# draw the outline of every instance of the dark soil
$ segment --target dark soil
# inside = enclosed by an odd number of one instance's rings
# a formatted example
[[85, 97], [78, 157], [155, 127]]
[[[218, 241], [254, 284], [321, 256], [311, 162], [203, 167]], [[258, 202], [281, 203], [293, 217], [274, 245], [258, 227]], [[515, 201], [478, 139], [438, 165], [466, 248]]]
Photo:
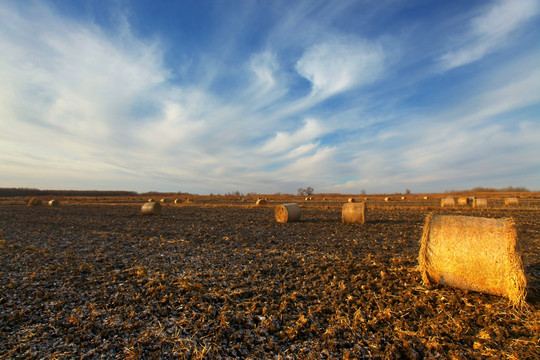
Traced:
[[275, 222], [273, 206], [247, 209], [238, 207], [165, 206], [161, 216], [145, 217], [140, 215], [138, 206], [96, 206], [29, 207], [18, 205], [0, 205], [0, 359], [25, 358], [161, 358], [165, 359], [230, 358], [276, 359], [447, 358], [466, 359], [501, 358], [528, 359], [540, 358], [540, 219], [538, 211], [466, 211], [471, 215], [494, 217], [514, 216], [524, 248], [524, 261], [528, 282], [527, 309], [514, 309], [504, 298], [439, 286], [425, 287], [416, 269], [421, 233], [427, 211], [418, 209], [371, 209], [365, 225], [342, 225], [339, 209], [303, 209], [301, 222], [285, 224]]

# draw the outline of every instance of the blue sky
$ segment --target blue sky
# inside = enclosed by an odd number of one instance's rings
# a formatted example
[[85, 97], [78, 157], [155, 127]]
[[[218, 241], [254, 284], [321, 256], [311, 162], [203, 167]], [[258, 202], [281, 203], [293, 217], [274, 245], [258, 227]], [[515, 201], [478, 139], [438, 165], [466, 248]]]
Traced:
[[0, 4], [0, 186], [51, 189], [103, 189], [181, 191], [204, 194], [233, 192], [296, 193], [296, 188], [311, 186], [317, 192], [366, 193], [435, 192], [479, 186], [502, 187], [513, 185], [540, 191], [540, 0], [461, 1], [252, 1], [91, 1], [4, 1]]

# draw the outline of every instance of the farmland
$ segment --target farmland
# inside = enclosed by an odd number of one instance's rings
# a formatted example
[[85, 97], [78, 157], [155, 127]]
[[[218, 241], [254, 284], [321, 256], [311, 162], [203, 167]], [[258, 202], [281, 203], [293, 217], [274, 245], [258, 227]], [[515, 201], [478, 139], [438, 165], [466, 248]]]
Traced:
[[[341, 224], [341, 206], [348, 196], [315, 196], [311, 202], [298, 197], [270, 196], [265, 206], [254, 206], [255, 199], [232, 197], [192, 197], [189, 203], [174, 204], [171, 196], [159, 216], [141, 216], [140, 208], [146, 197], [60, 197], [60, 207], [27, 206], [22, 199], [0, 198], [0, 359], [17, 358], [187, 358], [351, 359], [362, 358], [454, 358], [458, 359], [505, 358], [523, 359], [540, 357], [540, 200], [531, 194], [512, 207], [504, 205], [504, 194], [490, 194], [485, 210], [464, 206], [440, 208], [440, 196], [414, 196], [386, 203], [383, 196], [368, 196], [365, 225]], [[416, 266], [425, 216], [430, 212], [499, 218], [513, 216], [523, 247], [523, 260], [528, 284], [527, 308], [514, 309], [505, 298], [441, 286], [424, 286]], [[274, 207], [284, 202], [296, 202], [302, 207], [301, 221], [284, 224], [274, 221]]]

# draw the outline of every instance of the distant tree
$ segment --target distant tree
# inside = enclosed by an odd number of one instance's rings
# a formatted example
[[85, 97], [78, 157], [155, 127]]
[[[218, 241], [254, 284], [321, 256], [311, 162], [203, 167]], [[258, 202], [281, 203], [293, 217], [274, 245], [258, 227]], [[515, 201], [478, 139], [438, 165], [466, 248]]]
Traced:
[[366, 190], [364, 189], [362, 189], [361, 192], [362, 195], [366, 195]]
[[305, 190], [307, 196], [308, 194], [308, 196], [313, 194], [314, 193], [314, 189], [312, 187], [307, 187]]
[[410, 189], [406, 189], [406, 190], [405, 194], [410, 195], [408, 194], [412, 194], [411, 193]]
[[297, 192], [299, 196], [305, 196], [306, 194], [306, 189], [302, 188], [298, 188]]

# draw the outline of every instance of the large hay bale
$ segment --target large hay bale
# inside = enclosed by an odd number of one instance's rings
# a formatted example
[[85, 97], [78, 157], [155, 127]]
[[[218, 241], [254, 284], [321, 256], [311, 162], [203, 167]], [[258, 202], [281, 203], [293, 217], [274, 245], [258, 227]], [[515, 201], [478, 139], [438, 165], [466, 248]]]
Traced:
[[519, 205], [519, 201], [517, 197], [514, 197], [510, 198], [506, 198], [505, 201], [505, 205], [510, 205], [508, 206], [515, 205]]
[[442, 198], [441, 201], [441, 207], [455, 207], [455, 202], [454, 198]]
[[300, 207], [295, 203], [291, 203], [287, 204], [279, 205], [275, 208], [275, 217], [277, 221], [281, 223], [285, 223], [297, 221], [300, 219], [301, 211]]
[[476, 196], [473, 200], [473, 207], [478, 208], [487, 208], [488, 204], [487, 199], [483, 198], [476, 198]]
[[423, 280], [425, 284], [438, 283], [468, 290], [477, 291], [507, 297], [514, 305], [521, 306], [525, 302], [526, 283], [516, 230], [512, 219], [497, 219], [462, 216], [439, 215], [429, 214], [426, 220], [421, 241], [421, 247], [418, 259]]
[[42, 205], [42, 200], [36, 198], [32, 198], [27, 202], [27, 206], [38, 206]]
[[359, 203], [345, 203], [342, 207], [342, 223], [350, 223], [363, 224], [365, 223], [366, 207], [364, 201]]
[[161, 213], [161, 207], [160, 203], [154, 202], [147, 202], [142, 205], [141, 209], [141, 213], [144, 215], [160, 215]]
[[256, 205], [258, 206], [262, 206], [267, 204], [267, 201], [264, 199], [259, 199], [256, 201]]
[[59, 206], [59, 201], [55, 199], [53, 199], [48, 202], [49, 206], [53, 206], [54, 207]]

